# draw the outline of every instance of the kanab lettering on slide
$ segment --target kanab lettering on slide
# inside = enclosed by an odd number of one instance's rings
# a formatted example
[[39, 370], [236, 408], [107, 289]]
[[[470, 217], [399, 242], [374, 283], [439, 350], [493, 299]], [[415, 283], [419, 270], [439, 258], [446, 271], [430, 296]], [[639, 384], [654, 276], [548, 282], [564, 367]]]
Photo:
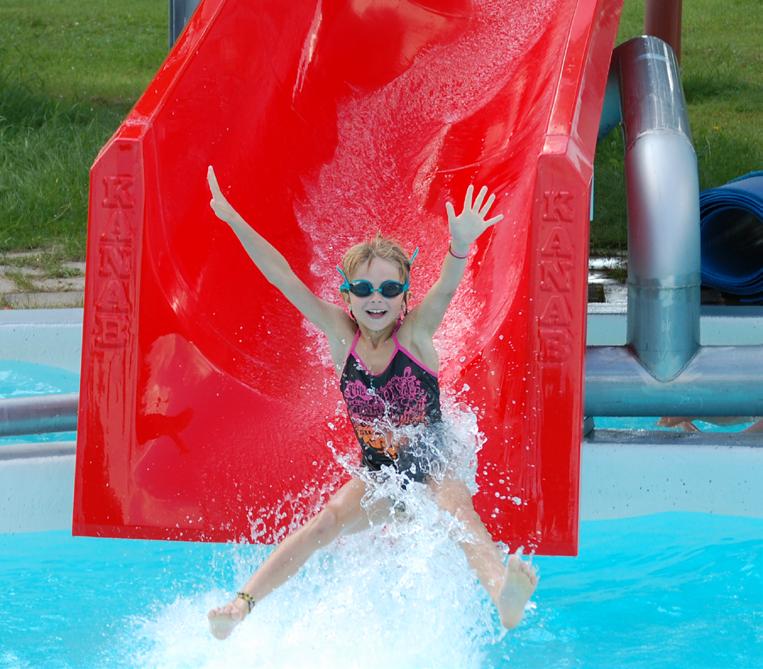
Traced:
[[562, 363], [571, 356], [572, 333], [570, 329], [573, 311], [571, 303], [574, 248], [569, 229], [574, 217], [574, 199], [571, 193], [566, 191], [544, 191], [543, 196], [543, 212], [541, 230], [540, 269], [540, 279], [538, 296], [540, 300], [539, 311], [540, 358], [542, 363]]
[[131, 310], [129, 285], [134, 253], [132, 228], [135, 208], [134, 181], [132, 175], [105, 176], [102, 180], [104, 196], [101, 200], [101, 205], [107, 212], [107, 225], [98, 240], [98, 273], [102, 284], [96, 300], [96, 329], [95, 346], [97, 350], [120, 348], [126, 346], [129, 327], [129, 315]]

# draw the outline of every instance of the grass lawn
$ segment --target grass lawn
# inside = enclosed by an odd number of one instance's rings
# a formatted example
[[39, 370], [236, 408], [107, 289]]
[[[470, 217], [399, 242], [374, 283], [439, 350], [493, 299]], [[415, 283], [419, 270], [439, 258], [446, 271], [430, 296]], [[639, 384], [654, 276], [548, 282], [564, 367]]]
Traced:
[[[153, 76], [167, 53], [168, 7], [165, 0], [0, 0], [0, 256], [5, 252], [42, 249], [42, 265], [84, 259], [87, 212], [88, 171], [98, 151], [119, 124]], [[694, 0], [684, 3], [683, 53], [682, 57], [683, 79], [700, 170], [701, 187], [708, 187], [763, 166], [763, 64], [758, 33], [763, 22], [763, 4], [758, 0]], [[597, 151], [595, 216], [591, 238], [593, 254], [624, 250], [626, 237], [621, 134], [616, 131], [603, 141]], [[626, 0], [618, 43], [642, 32], [643, 0]]]
[[88, 171], [98, 151], [126, 115], [166, 56], [168, 33], [168, 4], [159, 0], [0, 0], [0, 199], [0, 252], [45, 249], [40, 265], [56, 264], [55, 260], [84, 260], [87, 213]]

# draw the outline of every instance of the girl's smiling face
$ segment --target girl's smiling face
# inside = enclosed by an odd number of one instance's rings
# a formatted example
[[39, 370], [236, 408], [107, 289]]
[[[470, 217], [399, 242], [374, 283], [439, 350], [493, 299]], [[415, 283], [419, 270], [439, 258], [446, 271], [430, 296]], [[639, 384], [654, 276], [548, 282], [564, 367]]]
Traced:
[[[398, 319], [403, 312], [405, 292], [393, 298], [386, 298], [375, 290], [369, 297], [359, 297], [351, 293], [344, 293], [347, 297], [351, 311], [358, 322], [373, 331], [383, 330]], [[378, 288], [385, 281], [403, 281], [400, 268], [396, 263], [374, 256], [369, 263], [358, 271], [356, 275], [349, 278], [350, 282], [361, 280], [368, 280], [374, 288]]]

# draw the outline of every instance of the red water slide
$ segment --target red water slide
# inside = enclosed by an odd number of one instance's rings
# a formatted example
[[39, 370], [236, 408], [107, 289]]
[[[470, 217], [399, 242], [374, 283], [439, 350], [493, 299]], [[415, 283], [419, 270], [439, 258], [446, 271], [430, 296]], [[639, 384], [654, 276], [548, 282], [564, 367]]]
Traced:
[[461, 200], [468, 183], [489, 185], [506, 220], [481, 238], [438, 339], [444, 393], [476, 411], [486, 443], [479, 453], [477, 508], [495, 538], [550, 554], [575, 554], [577, 543], [589, 200], [593, 152], [621, 0], [358, 0], [266, 1], [204, 0], [154, 80], [95, 162], [91, 172], [83, 354], [73, 533], [100, 536], [222, 541], [252, 537], [271, 542], [347, 477], [335, 461], [338, 452], [358, 458], [324, 340], [261, 275], [228, 228], [212, 215], [205, 179], [207, 165], [214, 165], [224, 190], [246, 220], [281, 251], [301, 278], [320, 296], [339, 303], [337, 265], [345, 248], [380, 230], [421, 251], [413, 269], [413, 304], [435, 280], [449, 243], [444, 202]]

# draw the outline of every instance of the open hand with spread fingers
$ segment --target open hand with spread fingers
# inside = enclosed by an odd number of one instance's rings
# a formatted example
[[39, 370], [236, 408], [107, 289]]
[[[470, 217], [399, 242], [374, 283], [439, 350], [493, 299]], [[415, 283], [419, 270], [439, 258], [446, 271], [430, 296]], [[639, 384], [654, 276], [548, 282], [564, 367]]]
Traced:
[[463, 211], [456, 215], [452, 202], [446, 202], [446, 208], [450, 231], [452, 252], [458, 257], [467, 255], [471, 245], [486, 229], [505, 218], [502, 214], [487, 219], [488, 214], [496, 199], [495, 193], [486, 198], [489, 189], [484, 185], [473, 200], [474, 187], [471, 183], [467, 189], [464, 201]]

